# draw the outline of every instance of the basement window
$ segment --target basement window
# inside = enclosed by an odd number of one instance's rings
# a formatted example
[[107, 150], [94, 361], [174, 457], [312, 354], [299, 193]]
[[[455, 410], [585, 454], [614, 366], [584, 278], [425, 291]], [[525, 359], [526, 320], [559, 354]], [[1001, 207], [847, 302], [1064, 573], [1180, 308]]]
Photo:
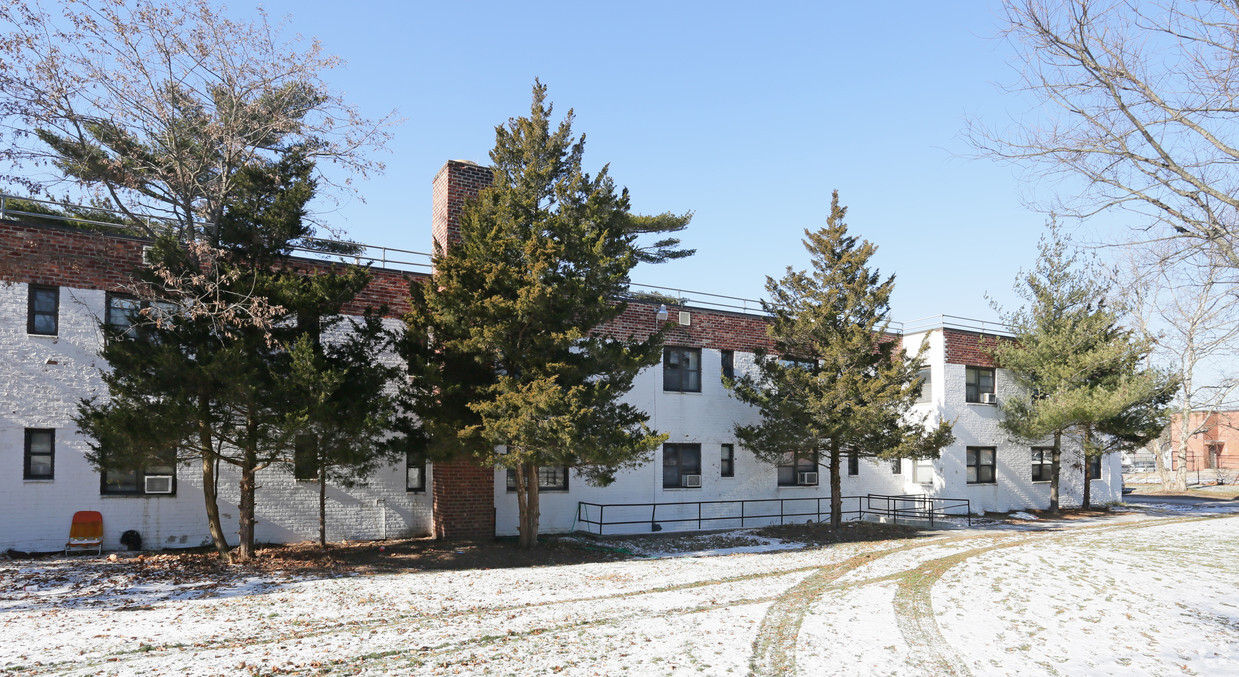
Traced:
[[[538, 466], [537, 470], [539, 491], [568, 491], [568, 468], [564, 466]], [[516, 473], [514, 469], [508, 469], [506, 476], [506, 487], [508, 492], [516, 492]]]

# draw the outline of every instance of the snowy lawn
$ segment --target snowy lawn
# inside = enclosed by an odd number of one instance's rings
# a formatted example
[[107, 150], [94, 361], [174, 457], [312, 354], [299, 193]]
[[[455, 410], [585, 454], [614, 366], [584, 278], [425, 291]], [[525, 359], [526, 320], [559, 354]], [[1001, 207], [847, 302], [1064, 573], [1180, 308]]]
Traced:
[[1239, 516], [1154, 506], [1089, 520], [1039, 520], [928, 534], [921, 538], [815, 546], [746, 534], [616, 543], [638, 554], [633, 560], [571, 565], [483, 570], [411, 572], [315, 579], [278, 574], [216, 578], [200, 573], [141, 570], [125, 560], [68, 559], [0, 561], [0, 674], [127, 675], [424, 674], [709, 675], [1239, 675]]

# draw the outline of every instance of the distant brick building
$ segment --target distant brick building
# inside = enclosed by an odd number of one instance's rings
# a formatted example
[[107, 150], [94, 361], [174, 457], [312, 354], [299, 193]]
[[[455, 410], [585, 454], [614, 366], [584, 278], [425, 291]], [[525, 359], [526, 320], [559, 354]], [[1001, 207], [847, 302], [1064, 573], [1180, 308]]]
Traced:
[[[1194, 412], [1189, 420], [1191, 428], [1201, 428], [1200, 432], [1190, 437], [1187, 447], [1187, 468], [1189, 472], [1214, 470], [1231, 471], [1239, 471], [1239, 411], [1221, 411], [1217, 412]], [[1177, 416], [1170, 426], [1172, 431], [1177, 430], [1179, 418]], [[1171, 455], [1177, 468], [1178, 453]], [[1173, 432], [1172, 439], [1178, 437]]]

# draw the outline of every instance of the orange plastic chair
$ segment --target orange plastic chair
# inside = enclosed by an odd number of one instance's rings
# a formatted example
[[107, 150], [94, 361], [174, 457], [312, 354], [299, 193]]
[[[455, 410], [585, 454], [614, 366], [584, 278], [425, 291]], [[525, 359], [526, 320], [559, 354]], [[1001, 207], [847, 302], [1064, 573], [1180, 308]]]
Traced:
[[97, 555], [101, 554], [103, 535], [103, 519], [101, 513], [97, 511], [79, 511], [74, 514], [71, 526], [69, 540], [66, 544], [65, 549], [66, 556], [72, 550], [78, 549], [87, 550], [95, 547]]

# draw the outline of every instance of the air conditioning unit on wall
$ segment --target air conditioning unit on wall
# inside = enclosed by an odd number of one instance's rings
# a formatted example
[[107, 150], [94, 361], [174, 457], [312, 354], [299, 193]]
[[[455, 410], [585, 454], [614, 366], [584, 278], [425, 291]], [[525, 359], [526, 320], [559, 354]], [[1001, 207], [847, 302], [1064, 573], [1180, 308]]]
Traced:
[[148, 494], [171, 494], [173, 487], [173, 480], [172, 476], [166, 475], [153, 475], [145, 477], [144, 491]]
[[811, 486], [819, 484], [817, 472], [800, 472], [798, 475], [798, 484]]
[[997, 403], [996, 396], [994, 393], [980, 393], [980, 400], [982, 404], [988, 404], [992, 405]]
[[681, 486], [685, 488], [701, 488], [701, 475], [697, 474], [693, 474], [691, 475], [683, 475], [682, 478]]

